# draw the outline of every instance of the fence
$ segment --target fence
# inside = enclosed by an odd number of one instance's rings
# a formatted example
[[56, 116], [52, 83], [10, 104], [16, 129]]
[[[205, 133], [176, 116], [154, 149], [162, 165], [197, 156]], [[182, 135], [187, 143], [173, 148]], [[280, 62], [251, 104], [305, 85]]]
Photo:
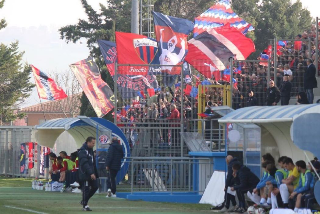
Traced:
[[6, 127], [2, 126], [0, 128], [0, 174], [3, 174], [7, 176], [22, 176], [20, 169], [20, 149], [21, 143], [32, 142], [32, 127], [18, 127], [10, 126]]
[[[144, 157], [128, 158], [127, 160], [130, 164], [127, 180], [125, 180], [117, 187], [119, 191], [132, 192], [130, 193], [137, 192], [198, 192], [203, 193], [213, 173], [213, 164], [212, 159], [198, 158], [182, 158], [168, 157], [164, 158], [158, 157], [150, 157], [148, 158]], [[106, 192], [105, 178], [100, 178], [100, 192]]]

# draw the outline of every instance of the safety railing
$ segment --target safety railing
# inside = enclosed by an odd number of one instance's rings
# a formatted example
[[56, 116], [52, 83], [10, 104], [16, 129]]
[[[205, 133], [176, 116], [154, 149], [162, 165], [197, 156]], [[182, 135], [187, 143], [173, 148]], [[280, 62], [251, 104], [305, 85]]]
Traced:
[[132, 157], [125, 160], [129, 162], [129, 168], [128, 173], [124, 180], [119, 184], [117, 191], [128, 192], [134, 193], [135, 192], [203, 192], [205, 189], [213, 173], [213, 164], [212, 159], [200, 158], [189, 158], [167, 157], [163, 158], [159, 157]]

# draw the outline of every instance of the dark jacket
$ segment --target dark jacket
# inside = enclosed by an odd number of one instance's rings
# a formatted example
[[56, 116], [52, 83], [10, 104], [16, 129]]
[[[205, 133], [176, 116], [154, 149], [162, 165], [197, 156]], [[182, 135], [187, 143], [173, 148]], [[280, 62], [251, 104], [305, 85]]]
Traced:
[[310, 89], [317, 88], [317, 81], [315, 76], [316, 74], [316, 68], [314, 64], [310, 64], [305, 73], [304, 74], [304, 85], [305, 89]]
[[279, 89], [280, 89], [281, 98], [282, 97], [290, 97], [292, 85], [291, 82], [287, 81], [283, 81], [281, 84]]
[[228, 167], [228, 171], [227, 175], [225, 188], [227, 189], [227, 187], [232, 186], [232, 183], [231, 182], [233, 178], [233, 172], [232, 168], [235, 163], [240, 163], [237, 158], [234, 158], [229, 162]]
[[106, 166], [110, 168], [108, 169], [111, 169], [119, 171], [121, 167], [121, 160], [123, 159], [124, 155], [123, 149], [121, 145], [117, 142], [119, 141], [113, 141], [108, 150], [108, 153], [106, 162]]
[[253, 106], [257, 106], [258, 104], [258, 102], [256, 98], [254, 97], [248, 97], [247, 104], [248, 107]]
[[87, 144], [85, 142], [81, 148], [80, 148], [78, 152], [79, 164], [79, 180], [82, 181], [86, 181], [91, 180], [91, 175], [94, 174], [98, 179], [98, 175], [96, 165], [96, 161], [95, 161], [93, 149], [88, 148]]
[[256, 187], [260, 180], [255, 174], [251, 172], [251, 171], [248, 167], [244, 166], [243, 166], [238, 170], [237, 175], [237, 176], [240, 182], [240, 184], [235, 186], [234, 187], [235, 190], [239, 190], [237, 189], [243, 190], [252, 188], [253, 189]]
[[267, 104], [268, 106], [272, 106], [273, 103], [278, 103], [280, 99], [280, 92], [278, 88], [276, 87], [271, 87], [273, 88], [268, 88], [267, 91]]

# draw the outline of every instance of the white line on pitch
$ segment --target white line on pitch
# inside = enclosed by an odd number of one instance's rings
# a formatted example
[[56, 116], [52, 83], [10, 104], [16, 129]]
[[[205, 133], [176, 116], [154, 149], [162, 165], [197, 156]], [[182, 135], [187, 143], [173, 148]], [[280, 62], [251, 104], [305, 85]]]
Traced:
[[47, 214], [47, 213], [35, 211], [35, 210], [21, 208], [12, 206], [9, 206], [5, 205], [6, 208], [17, 209], [17, 210], [21, 210], [33, 213], [40, 214]]

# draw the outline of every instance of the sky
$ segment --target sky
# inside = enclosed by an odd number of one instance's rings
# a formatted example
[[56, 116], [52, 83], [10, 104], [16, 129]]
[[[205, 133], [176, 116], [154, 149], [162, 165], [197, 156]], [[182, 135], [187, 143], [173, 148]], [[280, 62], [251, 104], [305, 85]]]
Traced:
[[[87, 19], [80, 0], [6, 0], [3, 9], [0, 10], [0, 19], [5, 18], [8, 24], [6, 28], [0, 31], [0, 42], [8, 44], [18, 39], [20, 51], [25, 51], [24, 60], [30, 64], [32, 64], [41, 70], [46, 73], [61, 73], [69, 71], [69, 65], [75, 62], [79, 61], [88, 57], [89, 51], [84, 40], [76, 44], [70, 43], [68, 44], [64, 41], [60, 39], [60, 35], [57, 29], [70, 24], [76, 24], [79, 19]], [[320, 16], [320, 0], [301, 0], [304, 7], [310, 10], [313, 17]], [[39, 99], [34, 88], [31, 97], [22, 105], [25, 106], [38, 103]], [[99, 10], [99, 3], [106, 4], [107, 0], [86, 0], [94, 9]]]

